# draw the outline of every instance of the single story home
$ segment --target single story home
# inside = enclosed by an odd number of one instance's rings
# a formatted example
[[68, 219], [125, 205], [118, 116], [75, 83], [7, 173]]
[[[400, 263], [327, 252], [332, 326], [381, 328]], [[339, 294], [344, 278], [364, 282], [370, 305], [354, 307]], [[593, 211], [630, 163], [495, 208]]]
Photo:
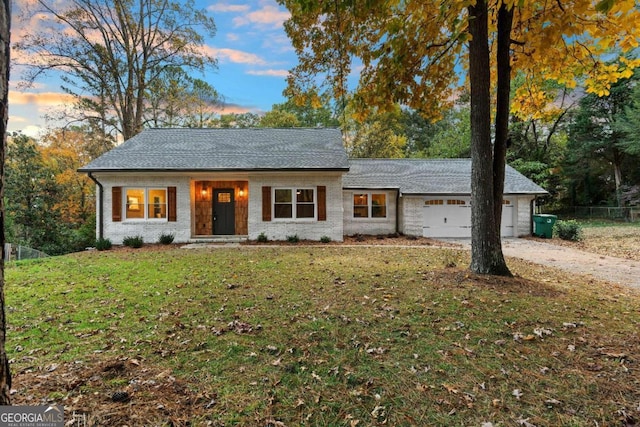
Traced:
[[[161, 234], [175, 234], [174, 242], [210, 241], [225, 237], [256, 239], [263, 233], [269, 240], [284, 240], [296, 234], [300, 239], [319, 240], [325, 236], [335, 241], [342, 241], [345, 235], [402, 233], [406, 235], [433, 237], [470, 237], [470, 187], [471, 161], [467, 159], [347, 159], [340, 129], [300, 128], [278, 129], [256, 128], [252, 129], [147, 129], [81, 168], [97, 184], [97, 235], [119, 245], [126, 236], [142, 236], [145, 242], [156, 242]], [[507, 165], [502, 226], [502, 236], [523, 236], [532, 234], [532, 217], [536, 196], [545, 195], [546, 191]]]

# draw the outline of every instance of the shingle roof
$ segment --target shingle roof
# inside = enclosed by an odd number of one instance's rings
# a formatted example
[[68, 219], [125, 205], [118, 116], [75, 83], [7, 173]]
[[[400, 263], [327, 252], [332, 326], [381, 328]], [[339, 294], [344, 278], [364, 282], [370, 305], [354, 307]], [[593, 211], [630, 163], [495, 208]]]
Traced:
[[[343, 176], [343, 187], [357, 189], [373, 188], [382, 189], [399, 189], [402, 194], [469, 194], [471, 190], [471, 159], [349, 159], [350, 169], [348, 173]], [[545, 190], [521, 174], [511, 167], [506, 165], [505, 194], [547, 194]]]
[[291, 128], [285, 129], [254, 128], [250, 129], [147, 129], [78, 170], [82, 172], [117, 171], [222, 171], [247, 170], [347, 170], [349, 166], [339, 129], [313, 128]]

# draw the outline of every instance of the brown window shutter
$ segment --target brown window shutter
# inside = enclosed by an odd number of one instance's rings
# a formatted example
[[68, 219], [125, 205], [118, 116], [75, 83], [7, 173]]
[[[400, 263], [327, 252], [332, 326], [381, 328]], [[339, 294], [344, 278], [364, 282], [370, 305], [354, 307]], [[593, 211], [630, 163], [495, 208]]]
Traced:
[[112, 222], [118, 222], [122, 221], [122, 187], [112, 187]]
[[177, 204], [176, 191], [176, 187], [168, 187], [167, 191], [168, 203], [168, 208], [167, 206], [168, 211], [167, 213], [168, 221], [173, 222], [177, 221]]
[[318, 221], [326, 221], [326, 186], [317, 186], [318, 212]]
[[271, 186], [262, 186], [262, 220], [266, 222], [271, 221]]

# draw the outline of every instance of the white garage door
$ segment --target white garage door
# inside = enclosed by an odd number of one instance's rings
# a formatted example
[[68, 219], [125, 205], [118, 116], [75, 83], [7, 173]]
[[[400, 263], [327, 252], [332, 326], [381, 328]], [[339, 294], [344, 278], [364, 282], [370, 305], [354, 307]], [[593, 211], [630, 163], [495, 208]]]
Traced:
[[[432, 237], [471, 238], [471, 212], [470, 197], [445, 197], [443, 198], [427, 198], [424, 200], [423, 219], [423, 237]], [[515, 209], [513, 200], [506, 198], [503, 203], [501, 234], [504, 237], [514, 235], [514, 217]]]
[[469, 197], [451, 197], [449, 198], [428, 198], [424, 200], [423, 229], [423, 236], [428, 237], [471, 237], [471, 209]]

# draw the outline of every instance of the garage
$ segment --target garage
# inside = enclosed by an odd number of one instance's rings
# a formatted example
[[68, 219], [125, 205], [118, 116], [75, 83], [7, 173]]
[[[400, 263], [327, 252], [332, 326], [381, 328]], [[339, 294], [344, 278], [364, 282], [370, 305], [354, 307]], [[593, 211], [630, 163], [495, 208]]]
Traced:
[[[390, 209], [386, 222], [394, 225], [396, 231], [407, 235], [440, 238], [471, 238], [471, 159], [349, 159], [350, 169], [343, 179], [344, 229], [363, 234], [378, 233], [379, 218], [368, 219], [354, 218], [353, 209], [353, 194], [389, 192], [388, 202], [394, 199], [395, 214]], [[501, 232], [502, 237], [518, 237], [530, 235], [532, 231], [531, 216], [535, 209], [535, 198], [549, 193], [507, 164], [505, 170]], [[392, 192], [397, 196], [391, 199]]]
[[[449, 196], [447, 197], [428, 197], [424, 199], [423, 218], [423, 236], [435, 238], [471, 238], [471, 208], [470, 197], [458, 196]], [[514, 235], [514, 200], [510, 198], [505, 198], [503, 202], [501, 233], [502, 237], [510, 237]]]

